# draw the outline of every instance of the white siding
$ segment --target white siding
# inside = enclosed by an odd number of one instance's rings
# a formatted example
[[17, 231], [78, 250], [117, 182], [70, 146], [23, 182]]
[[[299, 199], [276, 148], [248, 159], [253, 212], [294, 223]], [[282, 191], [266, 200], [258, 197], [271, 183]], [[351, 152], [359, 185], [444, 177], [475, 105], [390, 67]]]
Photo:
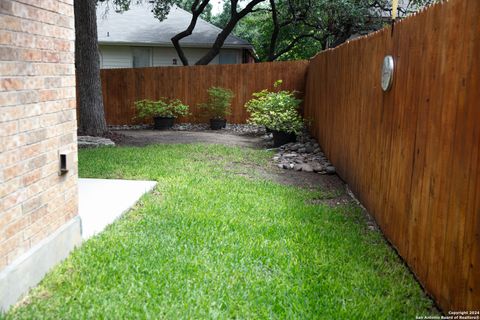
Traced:
[[[127, 46], [99, 45], [100, 50], [101, 68], [132, 68], [133, 62], [132, 47]], [[182, 64], [174, 48], [172, 47], [153, 47], [152, 54], [152, 66], [174, 66], [173, 59], [177, 59], [177, 66], [181, 66]], [[191, 65], [195, 64], [209, 49], [203, 48], [184, 48], [184, 51]], [[242, 63], [242, 49], [222, 49], [219, 53], [234, 53], [236, 56], [236, 63]], [[209, 64], [219, 64], [219, 56], [217, 55]]]
[[[153, 59], [153, 66], [174, 66], [173, 59], [177, 59], [177, 66], [181, 66], [182, 64], [179, 58], [175, 49], [174, 48], [158, 47], [154, 48]], [[184, 52], [188, 60], [190, 65], [193, 65], [197, 61], [205, 54], [207, 53], [208, 49], [198, 48], [184, 48]], [[218, 64], [218, 55], [209, 63], [212, 64]]]
[[100, 53], [100, 64], [101, 68], [131, 68], [133, 64], [133, 59], [131, 47], [127, 46], [107, 46], [99, 45]]

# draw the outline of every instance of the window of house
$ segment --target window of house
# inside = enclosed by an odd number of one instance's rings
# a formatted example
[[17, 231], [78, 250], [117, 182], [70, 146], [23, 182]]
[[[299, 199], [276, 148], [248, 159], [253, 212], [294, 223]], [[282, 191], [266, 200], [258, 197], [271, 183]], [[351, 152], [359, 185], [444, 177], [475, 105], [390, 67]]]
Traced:
[[220, 52], [219, 57], [219, 64], [233, 64], [237, 63], [237, 53], [235, 52]]
[[152, 66], [151, 59], [152, 61], [152, 52], [151, 48], [145, 47], [134, 47], [133, 49], [132, 47], [133, 59], [133, 66], [134, 68], [143, 67], [148, 67]]

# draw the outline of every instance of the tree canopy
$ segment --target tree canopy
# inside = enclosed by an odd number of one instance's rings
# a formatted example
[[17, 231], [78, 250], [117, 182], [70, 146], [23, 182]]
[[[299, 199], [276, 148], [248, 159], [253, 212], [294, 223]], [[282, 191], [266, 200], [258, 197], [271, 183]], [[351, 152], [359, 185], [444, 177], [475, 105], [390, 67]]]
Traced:
[[[328, 47], [333, 47], [343, 42], [355, 34], [359, 34], [378, 29], [385, 24], [387, 19], [382, 19], [382, 15], [389, 14], [391, 9], [389, 0], [270, 0], [262, 3], [260, 7], [239, 22], [233, 32], [252, 43], [261, 61], [306, 59], [311, 57], [319, 51]], [[414, 11], [423, 6], [434, 2], [437, 0], [410, 0], [405, 7], [400, 8], [400, 12], [403, 16]], [[218, 15], [213, 17], [210, 21], [223, 29], [231, 7], [230, 2], [226, 1], [222, 12]]]
[[[387, 17], [391, 10], [391, 0], [385, 0], [244, 0], [225, 0], [222, 13], [212, 17], [212, 6], [210, 0], [154, 0], [149, 2], [152, 7], [152, 11], [156, 18], [163, 20], [167, 16], [172, 5], [175, 4], [192, 13], [192, 18], [187, 27], [172, 38], [172, 42], [183, 64], [187, 65], [191, 63], [187, 58], [183, 51], [180, 40], [192, 34], [199, 18], [209, 21], [222, 29], [211, 49], [195, 64], [207, 64], [217, 55], [225, 40], [231, 32], [247, 40], [254, 46], [259, 59], [263, 61], [304, 59], [312, 57], [319, 51], [329, 47], [333, 47], [345, 41], [353, 35], [365, 33], [381, 28], [387, 21]], [[400, 16], [413, 12], [424, 6], [440, 0], [409, 0], [406, 5], [400, 7]], [[143, 0], [97, 0], [110, 3], [116, 11], [127, 11], [133, 2], [137, 3]]]
[[156, 0], [152, 1], [146, 0], [95, 0], [99, 3], [107, 3], [107, 12], [104, 14], [108, 14], [108, 10], [112, 9], [117, 12], [121, 12], [128, 11], [133, 3], [149, 3], [151, 6], [152, 12], [156, 18], [158, 18], [160, 21], [165, 19], [169, 12], [172, 5], [176, 3], [183, 3], [191, 0]]

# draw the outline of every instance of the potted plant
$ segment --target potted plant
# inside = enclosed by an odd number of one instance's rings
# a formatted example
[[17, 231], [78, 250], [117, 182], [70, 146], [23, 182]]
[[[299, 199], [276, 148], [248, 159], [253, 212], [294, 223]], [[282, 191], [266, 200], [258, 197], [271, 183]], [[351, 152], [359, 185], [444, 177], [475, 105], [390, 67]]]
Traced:
[[205, 110], [209, 114], [210, 118], [210, 128], [213, 130], [218, 130], [226, 127], [226, 115], [229, 115], [231, 112], [231, 102], [235, 94], [229, 89], [214, 86], [208, 89], [208, 98], [207, 102], [199, 105], [200, 108]]
[[164, 130], [173, 127], [174, 119], [179, 116], [185, 116], [189, 114], [189, 106], [184, 104], [178, 99], [170, 99], [162, 97], [160, 100], [155, 101], [147, 99], [137, 101], [134, 103], [137, 111], [137, 115], [136, 118], [141, 118], [143, 119], [153, 117], [154, 123], [154, 128], [160, 130]]
[[[295, 97], [295, 92], [283, 90], [273, 91], [264, 90], [253, 94], [254, 98], [247, 102], [246, 107], [250, 114], [248, 122], [257, 125], [263, 125], [272, 132], [275, 148], [287, 143], [296, 141], [296, 135], [300, 132], [304, 125], [303, 119], [297, 111], [302, 101]], [[277, 88], [281, 85], [282, 80], [275, 81], [274, 87]]]

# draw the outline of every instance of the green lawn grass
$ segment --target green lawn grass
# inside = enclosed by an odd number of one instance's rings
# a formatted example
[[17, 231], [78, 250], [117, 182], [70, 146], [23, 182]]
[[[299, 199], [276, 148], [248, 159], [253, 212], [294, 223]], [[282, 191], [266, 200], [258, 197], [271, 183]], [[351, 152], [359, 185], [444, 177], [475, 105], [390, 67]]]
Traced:
[[5, 315], [9, 319], [129, 319], [134, 318], [197, 319], [393, 319], [412, 318], [416, 315], [432, 314], [432, 302], [426, 298], [417, 282], [377, 231], [369, 231], [359, 208], [348, 206], [333, 208], [309, 204], [309, 200], [323, 195], [323, 190], [308, 190], [280, 185], [253, 175], [247, 177], [236, 174], [234, 163], [248, 163], [250, 168], [266, 166], [272, 154], [264, 151], [218, 146], [192, 145], [163, 145], [140, 148], [107, 148], [79, 151], [79, 171], [81, 177], [148, 179], [159, 181], [155, 191], [145, 196], [135, 208], [101, 234], [88, 241], [51, 272], [23, 303]]

